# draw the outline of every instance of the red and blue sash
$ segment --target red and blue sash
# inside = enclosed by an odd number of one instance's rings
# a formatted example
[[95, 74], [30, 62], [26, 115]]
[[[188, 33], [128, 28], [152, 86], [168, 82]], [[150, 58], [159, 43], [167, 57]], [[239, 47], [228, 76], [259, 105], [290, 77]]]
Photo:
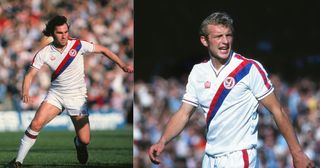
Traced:
[[[266, 75], [258, 64], [251, 60], [246, 59], [239, 55], [236, 55], [237, 58], [243, 60], [243, 62], [231, 72], [228, 76], [234, 78], [235, 82], [235, 85], [248, 74], [250, 70], [252, 65], [253, 65], [257, 68], [260, 73], [267, 88], [270, 88], [271, 86], [268, 81]], [[225, 99], [231, 90], [232, 89], [225, 88], [224, 83], [225, 82], [222, 82], [212, 100], [209, 109], [206, 119], [207, 125], [207, 130], [212, 120], [213, 119], [217, 112], [220, 108]]]
[[51, 77], [51, 82], [55, 80], [71, 63], [77, 55], [79, 50], [80, 50], [82, 46], [80, 40], [76, 40], [76, 41], [68, 52], [64, 59], [62, 61], [57, 68], [53, 73]]
[[[220, 108], [225, 99], [231, 90], [224, 87], [224, 82], [222, 82], [212, 100], [210, 106], [207, 116], [206, 120], [207, 124], [207, 128], [208, 128], [210, 124], [212, 119], [213, 119], [217, 112]], [[235, 79], [235, 85], [245, 76], [247, 75], [250, 69], [252, 64], [251, 64], [247, 61], [243, 61], [237, 68], [228, 75], [228, 77], [231, 77]]]

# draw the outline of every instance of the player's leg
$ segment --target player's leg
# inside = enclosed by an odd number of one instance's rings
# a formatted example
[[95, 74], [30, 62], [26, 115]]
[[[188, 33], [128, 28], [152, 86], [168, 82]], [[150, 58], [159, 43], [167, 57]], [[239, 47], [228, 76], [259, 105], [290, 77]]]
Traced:
[[76, 133], [77, 136], [74, 138], [74, 142], [76, 147], [77, 153], [77, 157], [79, 161], [81, 164], [85, 164], [87, 162], [88, 158], [87, 146], [90, 142], [90, 128], [88, 116], [71, 116], [72, 121], [74, 125]]
[[34, 144], [41, 129], [56, 116], [62, 111], [57, 107], [45, 101], [44, 101], [40, 106], [35, 115], [30, 125], [25, 132], [25, 133], [21, 141], [20, 147], [16, 158], [16, 161], [22, 163], [27, 154], [30, 149]]
[[71, 116], [71, 119], [74, 125], [77, 137], [79, 142], [85, 145], [88, 145], [90, 142], [90, 128], [88, 116]]

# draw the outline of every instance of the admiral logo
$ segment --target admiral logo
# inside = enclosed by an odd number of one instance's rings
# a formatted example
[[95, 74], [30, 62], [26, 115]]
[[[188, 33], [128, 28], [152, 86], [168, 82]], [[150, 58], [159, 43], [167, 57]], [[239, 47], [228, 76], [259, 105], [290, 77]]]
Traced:
[[75, 49], [71, 49], [69, 52], [69, 55], [73, 57], [76, 56], [77, 52]]
[[225, 88], [228, 89], [232, 89], [234, 87], [235, 83], [235, 79], [232, 77], [227, 77], [224, 81], [223, 83]]
[[207, 81], [204, 83], [204, 88], [207, 89], [211, 87], [211, 82]]

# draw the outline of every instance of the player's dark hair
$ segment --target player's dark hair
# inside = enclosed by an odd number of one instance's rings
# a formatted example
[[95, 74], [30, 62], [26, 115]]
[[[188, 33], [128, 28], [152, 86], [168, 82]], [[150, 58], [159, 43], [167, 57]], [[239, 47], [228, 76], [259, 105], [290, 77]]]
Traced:
[[64, 24], [67, 24], [69, 29], [69, 26], [67, 22], [67, 18], [64, 16], [56, 15], [58, 16], [53, 17], [51, 20], [50, 19], [46, 25], [46, 28], [42, 31], [45, 36], [52, 36], [54, 32], [54, 30], [56, 26], [60, 26]]
[[199, 32], [200, 37], [201, 36], [207, 36], [208, 34], [207, 29], [208, 25], [223, 25], [231, 29], [232, 33], [234, 30], [233, 24], [233, 20], [227, 13], [221, 12], [214, 12], [205, 19], [203, 21], [201, 24]]

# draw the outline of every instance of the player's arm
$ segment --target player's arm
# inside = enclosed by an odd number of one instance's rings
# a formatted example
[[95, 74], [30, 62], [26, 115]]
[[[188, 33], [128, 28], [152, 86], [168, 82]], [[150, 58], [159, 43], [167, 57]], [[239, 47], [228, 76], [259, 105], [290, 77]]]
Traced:
[[304, 153], [299, 143], [293, 128], [289, 119], [283, 108], [280, 104], [274, 93], [272, 93], [267, 96], [261, 100], [261, 102], [273, 115], [275, 121], [280, 131], [288, 143], [289, 149], [292, 155], [295, 167], [314, 167], [314, 163], [311, 161], [309, 159]]
[[133, 71], [133, 67], [130, 65], [125, 64], [120, 58], [107, 48], [103, 46], [99, 45], [96, 44], [94, 48], [94, 52], [97, 53], [101, 53], [113, 61], [119, 66], [123, 69], [123, 71], [130, 73], [134, 72]]
[[160, 163], [159, 154], [163, 151], [166, 144], [167, 144], [183, 130], [196, 108], [195, 107], [191, 105], [183, 102], [179, 110], [171, 117], [169, 121], [166, 125], [166, 127], [159, 141], [155, 144], [150, 147], [149, 151], [149, 155], [150, 159], [153, 163], [158, 164]]
[[22, 99], [24, 103], [27, 103], [31, 101], [31, 97], [29, 95], [29, 89], [31, 85], [33, 79], [36, 75], [38, 71], [39, 70], [31, 66], [25, 76], [23, 81], [22, 90]]

